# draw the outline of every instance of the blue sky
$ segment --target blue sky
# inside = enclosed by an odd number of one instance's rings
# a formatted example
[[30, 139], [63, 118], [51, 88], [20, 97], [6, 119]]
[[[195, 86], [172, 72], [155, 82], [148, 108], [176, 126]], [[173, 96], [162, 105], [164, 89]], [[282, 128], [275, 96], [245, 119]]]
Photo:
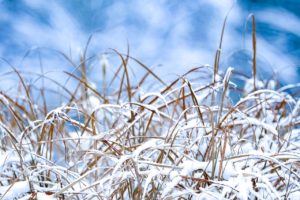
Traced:
[[[255, 15], [258, 22], [257, 30], [258, 34], [257, 44], [259, 67], [268, 74], [275, 70], [281, 79], [287, 82], [294, 82], [299, 81], [299, 60], [300, 23], [297, 10], [300, 6], [296, 1], [287, 0], [285, 4], [280, 1], [262, 1], [262, 4], [256, 1], [208, 0], [181, 1], [177, 0], [171, 1], [163, 0], [159, 1], [143, 0], [139, 1], [71, 0], [51, 0], [47, 1], [37, 0], [2, 0], [0, 4], [0, 56], [6, 59], [18, 69], [29, 71], [40, 70], [40, 57], [45, 71], [69, 69], [69, 64], [51, 50], [59, 50], [78, 62], [78, 57], [83, 50], [89, 36], [93, 34], [94, 36], [89, 49], [89, 55], [95, 55], [99, 57], [110, 48], [114, 48], [126, 53], [127, 43], [130, 47], [131, 55], [142, 61], [150, 67], [159, 65], [158, 72], [168, 74], [180, 74], [192, 67], [207, 64], [212, 65], [219, 40], [223, 21], [232, 6], [226, 27], [222, 52], [222, 68], [230, 66], [248, 72], [251, 65], [251, 23], [247, 18], [252, 11]], [[96, 62], [90, 66], [91, 75], [97, 74], [100, 69]], [[0, 71], [4, 72], [11, 69], [3, 61], [0, 65]], [[108, 56], [109, 62], [114, 63], [114, 58]], [[64, 78], [62, 73], [55, 78]], [[248, 27], [244, 27], [248, 21]]]

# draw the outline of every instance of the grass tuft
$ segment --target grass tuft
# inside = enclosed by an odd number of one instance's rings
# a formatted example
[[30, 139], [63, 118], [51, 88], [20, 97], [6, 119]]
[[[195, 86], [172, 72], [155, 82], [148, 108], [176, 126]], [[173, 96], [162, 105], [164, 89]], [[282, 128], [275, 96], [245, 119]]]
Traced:
[[[15, 74], [18, 78], [19, 85], [15, 91], [0, 91], [0, 199], [12, 199], [16, 198], [39, 199], [46, 197], [58, 199], [221, 199], [296, 199], [300, 193], [300, 152], [299, 139], [300, 115], [299, 84], [270, 88], [265, 80], [256, 80], [256, 52], [255, 19], [252, 14], [253, 64], [253, 88], [241, 88], [232, 82], [232, 78], [247, 77], [236, 73], [233, 68], [228, 68], [224, 75], [219, 70], [221, 47], [225, 24], [223, 26], [220, 47], [217, 52], [214, 67], [204, 66], [194, 68], [172, 81], [164, 80], [151, 69], [137, 59], [129, 55], [129, 47], [125, 54], [115, 50], [105, 53], [116, 59], [117, 67], [100, 65], [103, 81], [98, 89], [89, 77], [89, 68], [97, 56], [87, 57], [87, 50], [91, 37], [78, 64], [65, 54], [60, 53], [75, 69], [63, 72], [67, 77], [65, 83], [72, 82], [74, 87], [61, 84], [44, 74], [27, 73], [13, 68], [11, 74]], [[232, 94], [238, 94], [242, 97], [235, 103], [232, 99]], [[54, 99], [62, 99], [55, 106], [48, 104]], [[299, 92], [288, 93], [294, 89]]]

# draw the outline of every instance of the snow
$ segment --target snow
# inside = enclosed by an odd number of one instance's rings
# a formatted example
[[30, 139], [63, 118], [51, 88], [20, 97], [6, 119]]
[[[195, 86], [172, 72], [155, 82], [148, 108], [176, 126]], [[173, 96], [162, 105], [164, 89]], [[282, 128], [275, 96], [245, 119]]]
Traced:
[[[204, 171], [205, 171], [210, 174], [212, 173], [213, 167], [213, 163], [211, 162], [202, 162], [194, 160], [192, 161], [187, 161], [186, 162], [179, 166], [183, 167], [182, 172], [181, 170], [181, 175], [185, 176], [190, 175], [193, 171], [201, 169]], [[231, 177], [236, 177], [238, 174], [237, 170], [236, 170], [231, 161], [223, 161], [223, 178], [227, 180]], [[215, 168], [216, 169], [215, 174], [215, 176], [219, 176], [219, 172], [220, 162], [222, 161], [217, 161]]]
[[293, 191], [295, 192], [291, 192], [289, 195], [289, 198], [288, 199], [292, 200], [296, 199], [294, 200], [299, 199], [300, 199], [300, 191]]
[[53, 196], [55, 195], [48, 195], [45, 193], [39, 193], [41, 192], [37, 193], [37, 199], [40, 200], [55, 200], [58, 199]]
[[[248, 79], [247, 79], [245, 83], [244, 90], [246, 93], [251, 93], [254, 89], [254, 79], [252, 78]], [[262, 89], [264, 87], [264, 83], [262, 81], [258, 80], [256, 80], [256, 88], [258, 89]]]
[[30, 188], [29, 183], [28, 181], [18, 181], [8, 186], [0, 186], [0, 198], [2, 198], [4, 200], [11, 200], [15, 198], [21, 197], [25, 194], [30, 192]]
[[[35, 194], [37, 199], [50, 200], [58, 198], [51, 193], [47, 193], [48, 190], [55, 191], [56, 195], [72, 193], [77, 194], [86, 193], [91, 199], [96, 192], [101, 193], [102, 197], [107, 198], [124, 183], [131, 182], [133, 187], [141, 186], [142, 190], [141, 198], [146, 199], [148, 193], [152, 191], [154, 185], [159, 185], [157, 198], [173, 198], [190, 195], [195, 199], [199, 198], [216, 199], [230, 198], [247, 199], [256, 197], [263, 199], [278, 199], [284, 195], [284, 191], [275, 186], [276, 181], [279, 177], [283, 180], [289, 180], [295, 189], [299, 186], [298, 182], [299, 174], [296, 167], [299, 159], [299, 128], [295, 127], [289, 128], [293, 122], [299, 119], [300, 101], [280, 92], [263, 89], [251, 93], [234, 105], [223, 104], [224, 108], [220, 110], [220, 105], [201, 105], [204, 124], [195, 111], [198, 107], [193, 105], [178, 113], [158, 108], [174, 98], [172, 93], [169, 97], [155, 93], [145, 94], [144, 99], [148, 96], [157, 96], [162, 100], [150, 105], [139, 102], [125, 102], [121, 104], [100, 104], [97, 98], [91, 97], [84, 102], [83, 108], [62, 106], [50, 111], [41, 123], [27, 122], [32, 129], [32, 136], [43, 125], [54, 125], [65, 120], [79, 126], [87, 126], [85, 131], [77, 130], [69, 130], [65, 132], [59, 133], [64, 145], [68, 145], [69, 157], [62, 166], [58, 163], [53, 163], [28, 151], [28, 144], [24, 146], [20, 155], [13, 149], [0, 152], [0, 172], [12, 177], [14, 173], [25, 173], [33, 184], [34, 193], [30, 189], [28, 181], [18, 181], [14, 184], [9, 183], [7, 178], [0, 177], [4, 186], [0, 187], [1, 196], [8, 191], [2, 199], [11, 199], [15, 198], [28, 199], [31, 195]], [[96, 113], [100, 120], [99, 127], [95, 128], [95, 134], [88, 133], [89, 124], [73, 118], [66, 110], [71, 110], [80, 113], [79, 109], [87, 109], [87, 114]], [[150, 128], [146, 135], [132, 135], [131, 130], [144, 131], [143, 122], [148, 120], [152, 113], [156, 113], [152, 119], [155, 123], [154, 127]], [[113, 126], [102, 127], [103, 114], [107, 111], [114, 114], [109, 119], [121, 117]], [[215, 86], [216, 95], [221, 94], [230, 80], [231, 69], [229, 69], [221, 83]], [[38, 177], [51, 171], [53, 181], [43, 181], [48, 184], [47, 189], [40, 184]], [[275, 107], [283, 101], [287, 101], [289, 108], [285, 116], [280, 116], [280, 112]], [[37, 163], [33, 168], [27, 169], [23, 172], [20, 168], [20, 156], [26, 165], [34, 159]], [[128, 123], [125, 116], [130, 117], [131, 110], [138, 114], [133, 122]], [[299, 195], [299, 191], [291, 191], [288, 198], [297, 199]], [[206, 153], [213, 141], [215, 148], [213, 154]], [[222, 115], [222, 124], [218, 124], [217, 115]], [[139, 113], [139, 107], [144, 107], [143, 113]], [[95, 165], [89, 164], [99, 157]], [[80, 174], [84, 169], [88, 169], [85, 173]], [[53, 139], [53, 143], [62, 141]], [[200, 187], [196, 185], [202, 184], [206, 187]], [[197, 96], [211, 95], [206, 93]], [[88, 103], [94, 106], [86, 107]], [[2, 125], [2, 132], [6, 132]], [[27, 136], [24, 130], [23, 137]], [[254, 189], [253, 180], [256, 180]], [[54, 151], [59, 154], [59, 149]], [[183, 86], [176, 89], [181, 90]], [[155, 129], [159, 130], [157, 135]], [[226, 147], [223, 155], [224, 146]]]

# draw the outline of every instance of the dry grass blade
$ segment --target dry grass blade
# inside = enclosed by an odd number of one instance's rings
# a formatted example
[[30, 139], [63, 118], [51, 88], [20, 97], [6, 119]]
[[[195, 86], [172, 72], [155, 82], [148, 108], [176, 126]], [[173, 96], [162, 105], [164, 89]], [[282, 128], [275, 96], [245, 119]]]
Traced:
[[253, 18], [252, 19], [252, 39], [253, 55], [253, 71], [252, 69], [253, 76], [254, 92], [256, 89], [256, 84], [257, 86], [256, 81], [257, 72], [256, 68], [257, 70], [256, 63], [256, 24], [255, 17], [252, 13], [249, 17]]
[[65, 71], [64, 73], [65, 73], [71, 77], [79, 81], [80, 83], [84, 85], [84, 87], [90, 90], [100, 98], [106, 103], [110, 102], [96, 90], [91, 86], [84, 80], [76, 76], [75, 75]]

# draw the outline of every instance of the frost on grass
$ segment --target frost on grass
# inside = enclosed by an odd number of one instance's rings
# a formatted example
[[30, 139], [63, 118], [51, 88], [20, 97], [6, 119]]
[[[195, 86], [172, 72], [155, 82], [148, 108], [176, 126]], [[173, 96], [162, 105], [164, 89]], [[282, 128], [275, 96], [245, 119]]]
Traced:
[[[244, 88], [233, 82], [234, 68], [229, 68], [227, 73], [214, 75], [212, 69], [207, 66], [192, 69], [181, 77], [169, 82], [163, 80], [151, 70], [135, 59], [114, 51], [121, 60], [121, 64], [113, 71], [103, 70], [105, 77], [101, 87], [97, 87], [88, 79], [86, 69], [88, 63], [82, 58], [79, 73], [67, 73], [69, 78], [77, 82], [77, 86], [72, 90], [62, 85], [57, 85], [63, 93], [55, 93], [57, 99], [62, 99], [62, 103], [55, 108], [48, 106], [47, 92], [51, 92], [51, 88], [44, 87], [38, 88], [30, 84], [23, 75], [19, 74], [21, 84], [15, 96], [12, 91], [8, 93], [0, 92], [0, 109], [0, 198], [5, 199], [137, 199], [293, 199], [299, 198], [300, 184], [300, 151], [299, 140], [300, 105], [298, 85], [279, 88], [276, 80], [256, 81], [256, 89], [252, 83], [253, 79], [245, 79]], [[129, 70], [131, 66], [140, 67], [144, 70], [140, 79]], [[231, 98], [233, 94], [242, 97], [235, 103]], [[216, 77], [215, 82], [211, 82], [212, 75]], [[101, 64], [102, 68], [108, 64]]]

